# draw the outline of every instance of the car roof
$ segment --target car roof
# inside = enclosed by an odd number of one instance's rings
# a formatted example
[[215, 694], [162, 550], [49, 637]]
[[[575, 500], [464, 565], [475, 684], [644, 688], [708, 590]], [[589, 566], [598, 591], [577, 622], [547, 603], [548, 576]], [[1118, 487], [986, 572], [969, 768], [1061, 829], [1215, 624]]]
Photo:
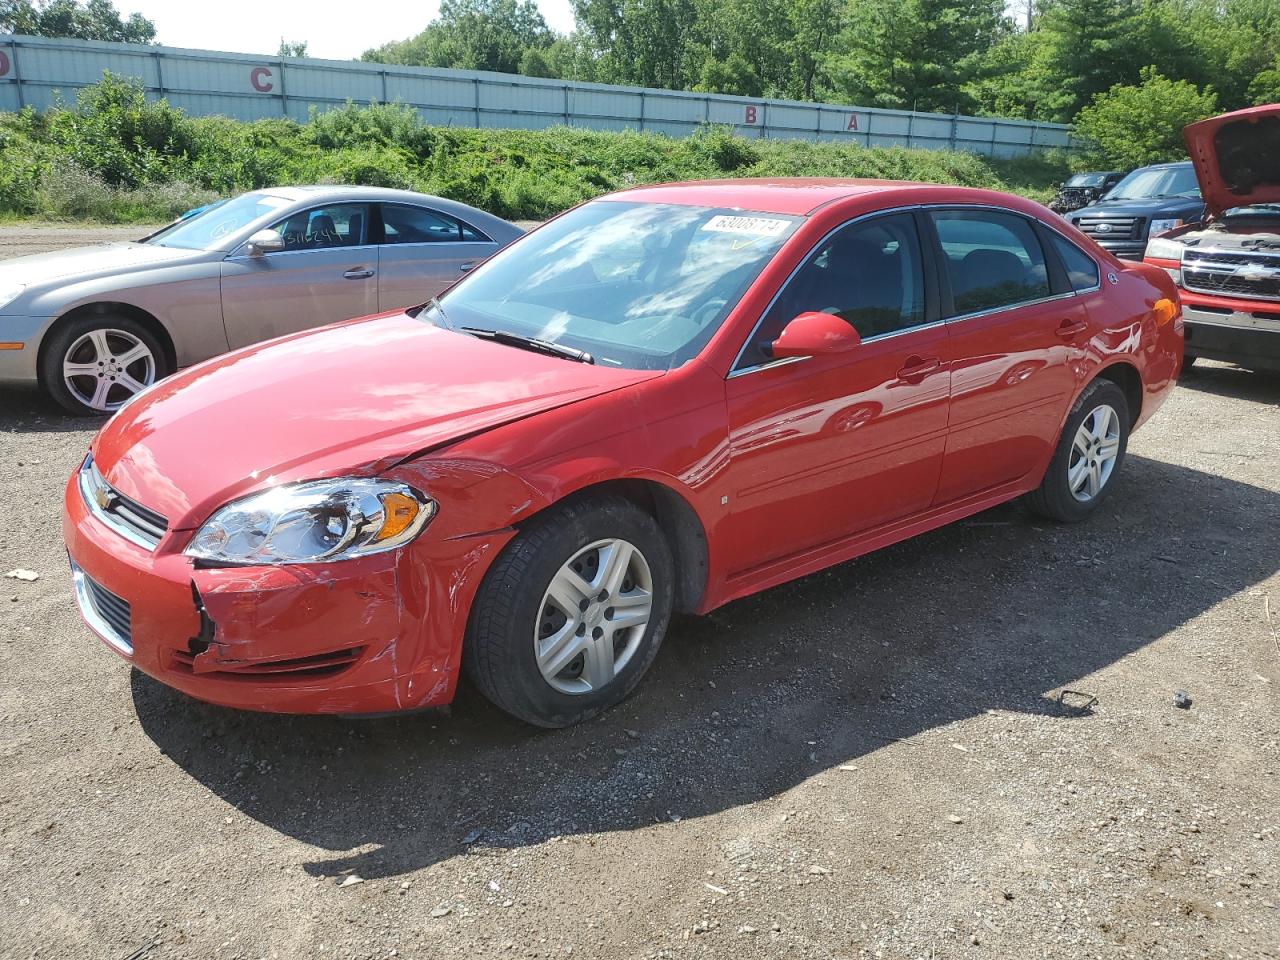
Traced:
[[438, 198], [412, 191], [389, 188], [355, 185], [324, 184], [272, 187], [264, 188], [255, 192], [279, 197], [292, 201], [311, 201], [332, 198], [395, 201], [393, 200], [420, 202], [425, 199], [434, 201]]
[[986, 189], [906, 181], [871, 179], [798, 178], [759, 178], [692, 181], [634, 187], [598, 198], [605, 201], [635, 201], [738, 209], [783, 215], [806, 216], [831, 203], [857, 197], [904, 194], [903, 201], [910, 203], [980, 203], [1020, 208], [1024, 201], [1006, 193]]

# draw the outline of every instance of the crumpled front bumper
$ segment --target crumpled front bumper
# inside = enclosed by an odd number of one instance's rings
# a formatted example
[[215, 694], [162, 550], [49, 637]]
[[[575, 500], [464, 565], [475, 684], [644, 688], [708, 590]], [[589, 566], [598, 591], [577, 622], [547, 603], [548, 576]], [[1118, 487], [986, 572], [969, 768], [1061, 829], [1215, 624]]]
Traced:
[[104, 631], [89, 590], [76, 591], [86, 621], [112, 649], [152, 678], [201, 700], [235, 708], [275, 712], [363, 714], [424, 708], [450, 702], [456, 686], [464, 632], [471, 602], [489, 564], [512, 534], [512, 530], [450, 540], [429, 540], [425, 535], [403, 550], [329, 564], [198, 569], [181, 552], [192, 531], [169, 531], [154, 553], [123, 538], [88, 512], [74, 474], [64, 492], [63, 531], [71, 562], [97, 589], [110, 614], [106, 623], [127, 623], [128, 644]]

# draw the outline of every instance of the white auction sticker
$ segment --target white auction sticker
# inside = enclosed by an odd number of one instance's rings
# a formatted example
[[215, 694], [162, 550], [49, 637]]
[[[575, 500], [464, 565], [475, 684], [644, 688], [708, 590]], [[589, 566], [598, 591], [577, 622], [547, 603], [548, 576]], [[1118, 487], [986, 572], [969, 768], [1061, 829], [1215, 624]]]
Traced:
[[791, 225], [788, 220], [747, 216], [717, 215], [702, 226], [703, 230], [763, 237], [779, 236]]

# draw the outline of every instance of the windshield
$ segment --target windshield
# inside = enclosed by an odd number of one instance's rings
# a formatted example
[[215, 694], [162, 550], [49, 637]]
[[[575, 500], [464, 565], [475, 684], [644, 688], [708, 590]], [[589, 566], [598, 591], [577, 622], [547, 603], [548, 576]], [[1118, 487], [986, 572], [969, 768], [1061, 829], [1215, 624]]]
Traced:
[[278, 209], [291, 203], [288, 199], [268, 194], [252, 192], [207, 207], [183, 218], [151, 235], [142, 242], [161, 246], [197, 250], [209, 250], [218, 246], [231, 234]]
[[1083, 173], [1071, 176], [1067, 181], [1065, 186], [1078, 188], [1089, 187], [1097, 187], [1103, 185], [1106, 175], [1103, 173]]
[[1194, 170], [1189, 164], [1184, 166], [1151, 168], [1135, 171], [1123, 179], [1105, 198], [1109, 200], [1122, 199], [1152, 199], [1176, 197], [1199, 198], [1200, 192]]
[[636, 369], [669, 369], [688, 361], [705, 345], [743, 293], [799, 222], [799, 218], [694, 206], [598, 200], [565, 214], [514, 244], [442, 296], [438, 307], [423, 315], [452, 328], [512, 333], [587, 352], [599, 363]]

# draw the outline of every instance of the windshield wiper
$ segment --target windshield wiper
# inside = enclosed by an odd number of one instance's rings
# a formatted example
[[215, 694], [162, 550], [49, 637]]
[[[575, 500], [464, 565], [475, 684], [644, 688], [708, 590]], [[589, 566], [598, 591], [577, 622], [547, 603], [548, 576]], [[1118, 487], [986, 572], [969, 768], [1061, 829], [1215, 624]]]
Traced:
[[590, 353], [557, 343], [503, 330], [490, 330], [482, 328], [462, 327], [460, 331], [482, 338], [583, 363], [594, 364], [594, 358]]

